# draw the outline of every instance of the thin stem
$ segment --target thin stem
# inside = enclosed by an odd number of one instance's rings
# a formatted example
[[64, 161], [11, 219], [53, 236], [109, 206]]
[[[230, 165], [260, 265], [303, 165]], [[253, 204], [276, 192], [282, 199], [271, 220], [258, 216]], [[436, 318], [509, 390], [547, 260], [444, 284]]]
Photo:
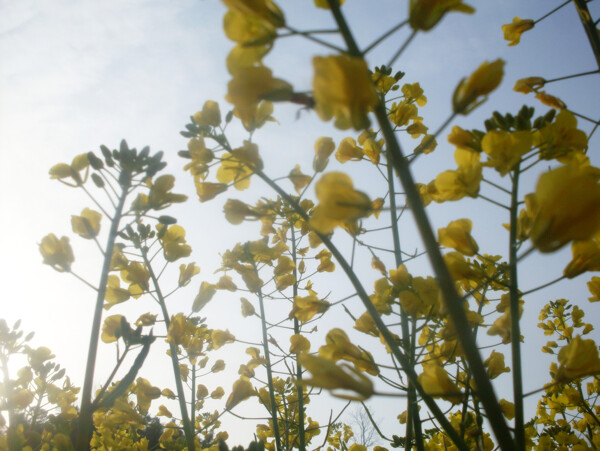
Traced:
[[387, 67], [391, 67], [394, 63], [400, 56], [417, 34], [417, 30], [414, 30], [404, 43], [400, 48], [392, 57], [389, 62], [388, 61]]
[[364, 56], [365, 55], [379, 44], [408, 23], [408, 20], [404, 20], [398, 24], [391, 28], [391, 29], [384, 33], [372, 43], [366, 47], [366, 48], [363, 52]]
[[540, 18], [534, 21], [534, 24], [536, 24], [553, 14], [566, 5], [572, 1], [570, 0], [566, 0], [566, 1], [557, 7], [551, 10], [551, 11], [544, 15]]
[[584, 0], [573, 0], [583, 27], [586, 33], [599, 68], [600, 70], [600, 38], [590, 13]]
[[553, 82], [565, 80], [578, 77], [594, 74], [600, 73], [600, 69], [595, 70], [591, 71], [570, 75], [564, 76], [548, 80], [545, 80], [544, 84], [547, 84]]
[[[271, 419], [273, 423], [273, 430], [276, 446], [276, 450], [282, 450], [278, 419], [278, 407], [276, 403], [271, 364], [269, 348], [269, 344], [266, 325], [264, 320], [265, 318], [265, 313], [263, 296], [261, 288], [257, 293], [259, 303], [261, 320], [261, 324], [263, 340], [263, 347], [266, 363], [265, 363], [267, 374], [270, 403], [271, 407], [270, 409]], [[255, 264], [253, 261], [253, 265], [256, 277], [258, 278], [258, 272]]]
[[[178, 358], [178, 353], [177, 346], [173, 343], [169, 341], [169, 347], [171, 360], [174, 374], [180, 411], [182, 418], [183, 427], [187, 445], [189, 451], [195, 451], [195, 427], [190, 421], [188, 414]], [[167, 309], [165, 299], [161, 291], [158, 280], [148, 259], [147, 249], [143, 243], [140, 247], [141, 254], [153, 284], [158, 301], [162, 311], [163, 317], [168, 334], [170, 324], [170, 318]]]
[[339, 52], [343, 52], [343, 50], [336, 46], [325, 41], [315, 37], [310, 34], [310, 32], [305, 32], [296, 30], [289, 26], [284, 27], [294, 35], [301, 35], [307, 39], [329, 48], [330, 48]]
[[518, 193], [520, 170], [520, 164], [517, 164], [513, 172], [513, 182], [510, 213], [509, 261], [510, 281], [510, 287], [509, 291], [510, 297], [511, 337], [513, 388], [513, 398], [515, 410], [515, 441], [518, 449], [525, 449], [523, 392], [522, 367], [520, 341], [520, 308], [519, 304], [520, 294], [518, 288], [518, 259], [517, 255], [518, 245], [518, 233], [517, 229], [518, 221]]

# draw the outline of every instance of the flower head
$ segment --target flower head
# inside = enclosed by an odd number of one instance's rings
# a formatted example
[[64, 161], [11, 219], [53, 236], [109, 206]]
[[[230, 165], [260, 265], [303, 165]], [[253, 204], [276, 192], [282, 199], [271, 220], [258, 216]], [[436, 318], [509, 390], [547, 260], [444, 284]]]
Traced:
[[368, 127], [369, 121], [367, 115], [377, 104], [379, 100], [377, 93], [368, 73], [367, 66], [363, 59], [344, 55], [334, 55], [336, 56], [318, 57], [313, 58], [314, 75], [313, 86], [316, 111], [323, 120], [329, 120], [335, 116], [335, 127], [342, 129], [347, 129], [352, 127], [357, 131]]
[[504, 72], [503, 68], [505, 63], [502, 59], [491, 62], [485, 62], [474, 72], [467, 78], [462, 80], [457, 87], [453, 96], [453, 108], [455, 113], [466, 114], [472, 110], [485, 100], [486, 96], [498, 87], [502, 80]]
[[51, 266], [59, 272], [66, 272], [70, 271], [71, 265], [74, 261], [74, 257], [72, 249], [69, 243], [69, 238], [65, 236], [61, 237], [60, 240], [53, 234], [49, 234], [43, 238], [39, 246], [39, 250], [43, 257], [43, 263]]
[[502, 30], [504, 34], [504, 39], [511, 42], [507, 45], [512, 46], [517, 45], [520, 41], [521, 35], [522, 33], [531, 29], [535, 26], [535, 22], [530, 19], [521, 19], [518, 17], [514, 17], [512, 24], [506, 24], [502, 26]]
[[446, 13], [454, 11], [471, 14], [476, 10], [469, 5], [462, 3], [462, 0], [410, 0], [409, 13], [409, 23], [414, 30], [428, 31], [436, 25], [443, 17]]

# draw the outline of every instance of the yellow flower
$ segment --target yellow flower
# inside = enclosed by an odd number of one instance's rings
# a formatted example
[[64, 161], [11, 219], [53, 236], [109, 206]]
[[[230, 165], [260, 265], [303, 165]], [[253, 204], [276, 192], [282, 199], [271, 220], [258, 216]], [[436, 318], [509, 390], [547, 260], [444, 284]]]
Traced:
[[148, 196], [148, 207], [156, 210], [160, 210], [168, 207], [173, 203], [181, 203], [187, 201], [187, 196], [182, 194], [177, 194], [169, 192], [174, 187], [175, 177], [172, 175], [167, 174], [159, 177], [152, 182]]
[[[314, 3], [316, 7], [324, 9], [330, 9], [329, 4], [330, 3], [326, 0], [314, 0]], [[344, 4], [345, 0], [337, 0], [337, 4], [340, 6]]]
[[508, 420], [512, 420], [514, 417], [514, 404], [504, 399], [500, 399], [499, 403], [504, 415]]
[[563, 110], [567, 108], [566, 104], [562, 100], [555, 96], [549, 94], [543, 91], [537, 93], [535, 97], [539, 100], [544, 104], [552, 108], [557, 108], [555, 109]]
[[438, 229], [438, 240], [440, 245], [454, 249], [468, 256], [474, 256], [478, 251], [478, 246], [476, 242], [470, 234], [472, 227], [472, 221], [468, 219], [461, 219], [450, 222], [446, 228]]
[[167, 407], [163, 405], [160, 405], [158, 409], [157, 416], [164, 416], [170, 418], [174, 417], [173, 416], [173, 414], [169, 411]]
[[486, 61], [480, 65], [478, 69], [467, 78], [462, 79], [455, 90], [452, 101], [453, 105], [453, 109], [455, 113], [466, 114], [471, 111], [485, 100], [487, 95], [497, 88], [502, 80], [504, 72], [503, 68], [505, 63], [503, 60], [499, 59], [490, 63]]
[[141, 413], [147, 413], [152, 401], [153, 400], [158, 398], [161, 396], [161, 392], [159, 388], [151, 385], [148, 380], [138, 377], [136, 381], [136, 384], [132, 391], [136, 394], [138, 408]]
[[232, 155], [224, 157], [221, 161], [221, 166], [218, 168], [216, 176], [218, 181], [224, 184], [233, 183], [233, 186], [238, 190], [246, 190], [250, 185], [250, 177], [253, 173], [252, 169], [244, 162]]
[[204, 103], [202, 110], [196, 113], [193, 117], [195, 124], [199, 126], [208, 126], [217, 127], [221, 122], [221, 115], [219, 105], [216, 101], [209, 100]]
[[[52, 167], [49, 172], [51, 179], [57, 179], [61, 180], [70, 177], [75, 181], [75, 185], [71, 185], [70, 183], [64, 182], [72, 186], [81, 186], [87, 179], [89, 164], [88, 158], [86, 153], [75, 156], [70, 165], [63, 163], [56, 164]], [[83, 178], [80, 173], [85, 169], [86, 171]]]
[[510, 172], [516, 164], [520, 162], [522, 156], [531, 150], [533, 138], [532, 134], [528, 131], [522, 131], [508, 132], [500, 130], [491, 130], [485, 135], [481, 141], [481, 149], [488, 155], [488, 159], [483, 166], [489, 166], [494, 168], [503, 176]]
[[315, 189], [317, 198], [319, 202], [318, 206], [313, 209], [310, 220], [310, 225], [319, 232], [325, 234], [331, 233], [338, 226], [344, 226], [345, 223], [354, 221], [369, 214], [371, 207], [371, 201], [367, 195], [354, 189], [352, 179], [347, 175], [340, 172], [331, 172], [324, 175], [317, 183]]
[[543, 77], [528, 77], [521, 79], [517, 80], [513, 89], [514, 91], [524, 93], [522, 94], [527, 94], [531, 92], [538, 91], [536, 90], [545, 85], [546, 81]]
[[219, 348], [228, 343], [233, 343], [235, 340], [235, 336], [228, 331], [218, 330], [213, 330], [211, 333], [211, 339], [213, 346], [215, 350]]
[[289, 351], [292, 354], [298, 354], [302, 352], [310, 352], [311, 343], [307, 338], [300, 334], [295, 334], [290, 337], [290, 343], [291, 343]]
[[191, 247], [186, 244], [185, 237], [186, 233], [184, 228], [178, 225], [171, 225], [167, 227], [162, 224], [158, 224], [157, 228], [159, 232], [160, 241], [162, 245], [165, 259], [169, 262], [173, 262], [181, 258], [188, 257], [191, 253]]
[[426, 393], [435, 397], [441, 397], [445, 400], [454, 404], [462, 403], [463, 397], [459, 387], [450, 378], [448, 374], [440, 364], [436, 361], [430, 361], [423, 364], [423, 373], [418, 376], [418, 380]]
[[251, 397], [257, 395], [250, 381], [246, 377], [242, 377], [234, 382], [231, 394], [228, 398], [226, 404], [226, 410], [230, 410], [241, 402]]
[[69, 237], [63, 236], [60, 240], [53, 234], [49, 234], [43, 238], [39, 246], [39, 250], [43, 257], [43, 263], [51, 266], [56, 270], [60, 272], [70, 271], [71, 265], [74, 261], [74, 257], [72, 249], [69, 243]]
[[228, 84], [228, 92], [226, 96], [227, 100], [234, 105], [234, 111], [236, 116], [240, 118], [247, 129], [250, 129], [256, 117], [259, 104], [267, 95], [282, 92], [286, 92], [291, 93], [293, 90], [290, 84], [280, 79], [273, 78], [271, 70], [264, 66], [240, 67], [236, 72], [233, 79]]
[[210, 397], [213, 399], [221, 399], [224, 395], [225, 394], [224, 389], [220, 386], [218, 387], [210, 393]]
[[[487, 334], [492, 336], [499, 335], [502, 339], [502, 343], [506, 344], [512, 342], [511, 329], [511, 317], [510, 308], [506, 308], [502, 316], [495, 320], [491, 327], [488, 329]], [[521, 304], [519, 307], [519, 316], [521, 316], [523, 310]]]
[[216, 361], [211, 368], [211, 372], [216, 373], [224, 370], [225, 368], [225, 362], [221, 359], [220, 359]]
[[427, 31], [434, 27], [443, 17], [446, 13], [454, 11], [472, 14], [475, 10], [469, 5], [462, 3], [462, 0], [410, 0], [409, 13], [409, 23], [414, 30], [418, 30]]
[[238, 12], [240, 11], [228, 10], [223, 19], [223, 28], [227, 37], [238, 44], [235, 49], [244, 53], [253, 53], [257, 50], [262, 53], [261, 58], [269, 51], [272, 46], [272, 42], [277, 35], [276, 28], [267, 22], [255, 17]]
[[511, 42], [507, 45], [512, 46], [516, 45], [520, 42], [521, 34], [535, 27], [535, 23], [532, 19], [521, 19], [518, 17], [514, 17], [512, 24], [506, 24], [502, 26], [502, 30], [504, 34], [504, 39]]
[[400, 128], [408, 124], [409, 121], [412, 120], [418, 116], [418, 110], [414, 103], [404, 100], [399, 104], [393, 103], [388, 114], [390, 121]]
[[205, 202], [214, 198], [219, 194], [224, 192], [228, 189], [228, 185], [225, 183], [220, 183], [202, 182], [200, 178], [196, 177], [195, 176], [194, 180], [197, 193], [199, 197], [200, 202]]
[[568, 164], [551, 170], [543, 174], [539, 179], [536, 187], [535, 196], [537, 208], [531, 229], [530, 236], [533, 243], [541, 252], [551, 252], [556, 250], [573, 240], [588, 240], [600, 229], [600, 185], [598, 181], [600, 177], [600, 170], [594, 167], [575, 164]]
[[294, 299], [293, 308], [290, 314], [290, 318], [296, 317], [300, 321], [304, 323], [310, 320], [317, 314], [324, 313], [330, 307], [330, 303], [320, 299], [315, 295], [311, 295], [304, 297], [296, 296]]
[[216, 288], [220, 290], [225, 290], [229, 291], [234, 292], [238, 289], [236, 285], [233, 281], [231, 277], [227, 275], [223, 275], [219, 280], [216, 285]]
[[202, 283], [198, 294], [194, 300], [192, 307], [192, 312], [197, 312], [201, 310], [212, 298], [216, 292], [217, 287], [214, 285], [204, 281]]
[[509, 368], [505, 366], [504, 354], [500, 353], [496, 351], [492, 351], [489, 357], [485, 360], [484, 365], [486, 366], [490, 379], [494, 379], [504, 372], [510, 372]]
[[346, 360], [355, 364], [357, 368], [374, 376], [379, 375], [379, 370], [373, 361], [373, 357], [367, 352], [362, 350], [358, 347], [350, 342], [349, 338], [343, 330], [338, 328], [334, 328], [327, 333], [326, 340], [326, 345], [319, 348], [319, 356], [334, 361], [334, 362], [341, 359]]
[[223, 3], [231, 10], [236, 11], [242, 14], [256, 18], [266, 22], [274, 27], [282, 27], [285, 25], [285, 21], [283, 13], [275, 3], [270, 0], [254, 0], [250, 1], [246, 0], [223, 0]]
[[96, 211], [85, 207], [82, 211], [81, 216], [72, 215], [71, 221], [73, 232], [86, 239], [93, 239], [99, 234], [100, 228], [100, 222], [102, 215]]
[[587, 271], [600, 271], [600, 245], [596, 239], [583, 241], [574, 241], [571, 246], [572, 252], [572, 259], [563, 271], [564, 275], [568, 278], [573, 278]]
[[560, 365], [555, 376], [556, 381], [561, 382], [567, 382], [579, 378], [600, 373], [600, 359], [598, 353], [598, 348], [592, 339], [588, 339], [582, 340], [579, 335], [570, 341], [570, 343], [561, 349], [558, 354], [558, 360]]
[[338, 161], [342, 163], [349, 161], [358, 161], [362, 160], [364, 154], [363, 149], [358, 146], [355, 139], [351, 137], [345, 137], [340, 143], [336, 152], [335, 156]]
[[180, 264], [180, 272], [178, 282], [178, 287], [184, 287], [190, 282], [192, 278], [200, 272], [200, 268], [193, 263], [186, 264]]
[[294, 186], [295, 191], [300, 194], [303, 188], [312, 180], [311, 176], [302, 173], [300, 165], [295, 165], [294, 169], [289, 173], [288, 177], [291, 181]]
[[242, 316], [245, 317], [253, 316], [255, 314], [255, 310], [253, 305], [246, 298], [242, 297], [241, 299], [242, 309]]
[[556, 159], [565, 163], [572, 157], [584, 152], [588, 145], [588, 140], [585, 132], [577, 128], [577, 119], [570, 111], [562, 110], [556, 117], [554, 122], [546, 124], [545, 126], [534, 134], [534, 145], [538, 146], [541, 152], [541, 158], [546, 159]]
[[132, 296], [137, 298], [140, 294], [149, 290], [149, 283], [150, 275], [144, 264], [140, 262], [130, 262], [127, 267], [120, 272], [122, 280], [130, 283], [129, 290]]
[[127, 301], [131, 297], [131, 293], [126, 289], [120, 287], [120, 280], [118, 276], [114, 275], [109, 275], [108, 277], [105, 295], [105, 299], [107, 303], [103, 307], [108, 310], [117, 304]]
[[[306, 378], [298, 382], [304, 385], [319, 387], [331, 390], [343, 390], [343, 392], [332, 392], [333, 395], [344, 399], [363, 401], [371, 397], [374, 393], [374, 389], [373, 384], [368, 377], [364, 375], [357, 369], [346, 364], [338, 365], [328, 359], [304, 353], [299, 355], [299, 360], [302, 366], [308, 370], [313, 377], [311, 379]], [[352, 392], [355, 394], [349, 394], [346, 392]]]
[[458, 166], [457, 170], [451, 170], [440, 173], [433, 182], [428, 185], [426, 194], [432, 198], [435, 202], [453, 201], [461, 199], [466, 196], [477, 197], [482, 177], [482, 166], [480, 162], [480, 154], [470, 151], [458, 148], [455, 152], [455, 160]]
[[407, 100], [416, 102], [418, 106], [425, 106], [427, 102], [427, 97], [424, 96], [424, 92], [419, 83], [419, 82], [411, 84], [404, 84], [401, 89], [402, 92]]
[[335, 144], [331, 138], [327, 137], [319, 137], [315, 143], [315, 155], [313, 161], [313, 168], [315, 172], [322, 172], [326, 167], [328, 163], [330, 155], [332, 154], [335, 149]]
[[337, 55], [325, 57], [313, 57], [314, 74], [313, 85], [315, 103], [315, 108], [321, 119], [327, 121], [335, 116], [335, 126], [343, 130], [352, 127], [356, 130], [361, 130], [367, 128], [369, 124], [368, 114], [377, 104], [379, 100], [376, 90], [372, 83], [364, 60], [346, 55]]

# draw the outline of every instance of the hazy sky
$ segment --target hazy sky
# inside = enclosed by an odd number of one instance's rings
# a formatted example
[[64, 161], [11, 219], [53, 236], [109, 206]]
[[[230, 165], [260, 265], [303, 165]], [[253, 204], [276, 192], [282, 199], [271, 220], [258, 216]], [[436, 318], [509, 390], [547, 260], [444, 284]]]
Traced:
[[[0, 273], [3, 284], [1, 315], [10, 322], [22, 317], [24, 330], [36, 330], [35, 344], [49, 346], [77, 384], [82, 382], [94, 294], [73, 278], [42, 265], [37, 243], [48, 233], [71, 236], [70, 217], [89, 204], [83, 193], [49, 180], [48, 169], [57, 162], [70, 162], [76, 154], [97, 149], [101, 143], [115, 148], [123, 137], [133, 146], [165, 150], [169, 173], [177, 175], [177, 191], [190, 195], [190, 202], [175, 211], [186, 228], [202, 273], [188, 293], [174, 300], [173, 311], [188, 311], [201, 279], [215, 281], [214, 270], [221, 260], [217, 253], [233, 245], [243, 231], [228, 224], [221, 216], [222, 200], [199, 207], [190, 177], [182, 172], [182, 161], [176, 155], [187, 143], [178, 133], [207, 98], [219, 101], [226, 112], [224, 97], [228, 77], [223, 60], [232, 45], [224, 36], [221, 27], [224, 6], [215, 0], [108, 0], [101, 2], [90, 0], [0, 0], [0, 201], [4, 211], [0, 231]], [[478, 10], [474, 16], [451, 14], [432, 32], [418, 36], [393, 69], [406, 71], [406, 82], [420, 81], [430, 102], [421, 112], [432, 131], [448, 117], [453, 87], [485, 60], [506, 59], [506, 76], [499, 90], [475, 114], [454, 121], [465, 128], [482, 127], [482, 122], [494, 109], [516, 113], [523, 103], [533, 104], [539, 112], [547, 109], [532, 98], [511, 91], [516, 79], [537, 74], [548, 79], [596, 68], [572, 4], [524, 35], [519, 46], [507, 47], [499, 27], [517, 17], [537, 19], [561, 1], [508, 1], [471, 2]], [[287, 173], [297, 161], [309, 173], [313, 142], [319, 136], [347, 137], [319, 121], [315, 114], [307, 111], [296, 121], [297, 107], [281, 107], [275, 111], [280, 123], [256, 135], [268, 173]], [[363, 47], [406, 16], [407, 2], [348, 0], [343, 8]], [[278, 43], [266, 62], [276, 75], [291, 82], [300, 91], [311, 89], [311, 55], [331, 53], [303, 40], [287, 38]], [[572, 110], [596, 118], [599, 96], [597, 75], [549, 85], [548, 91], [564, 99]], [[545, 299], [572, 296], [585, 303], [587, 275], [558, 289], [541, 292], [537, 304], [524, 310], [535, 337], [525, 350], [537, 356], [544, 337], [533, 327]], [[281, 0], [289, 24], [299, 29], [332, 27], [328, 12], [312, 8], [312, 2]], [[436, 154], [417, 166], [417, 180], [427, 183], [440, 170], [453, 166], [453, 149], [441, 138]], [[239, 329], [242, 322], [230, 318], [229, 310], [239, 311], [238, 295], [234, 299], [214, 301], [205, 309], [212, 327]], [[76, 260], [74, 269], [94, 282], [98, 278], [94, 245], [72, 237]], [[497, 218], [475, 217], [475, 238], [492, 252], [504, 252], [504, 244], [493, 239], [499, 225]], [[554, 266], [552, 257], [531, 257], [526, 267], [533, 286], [559, 275], [563, 268]], [[473, 215], [469, 202], [434, 207], [430, 212], [437, 227], [453, 219]], [[400, 33], [370, 56], [371, 65], [381, 65], [403, 41], [407, 33]], [[330, 168], [351, 171], [359, 189], [370, 190], [358, 172], [335, 163]], [[156, 374], [152, 382], [163, 387], [170, 384], [170, 375]], [[145, 307], [128, 306], [132, 322]], [[592, 161], [598, 164], [597, 138], [590, 149]], [[525, 381], [525, 391], [539, 387], [539, 381]], [[257, 198], [256, 190], [239, 195], [244, 199]], [[597, 305], [587, 307], [590, 316], [599, 314]], [[113, 351], [104, 350], [108, 363]], [[525, 188], [531, 190], [535, 182], [533, 178]], [[228, 369], [235, 374], [236, 362]], [[579, 122], [589, 132], [589, 124]]]

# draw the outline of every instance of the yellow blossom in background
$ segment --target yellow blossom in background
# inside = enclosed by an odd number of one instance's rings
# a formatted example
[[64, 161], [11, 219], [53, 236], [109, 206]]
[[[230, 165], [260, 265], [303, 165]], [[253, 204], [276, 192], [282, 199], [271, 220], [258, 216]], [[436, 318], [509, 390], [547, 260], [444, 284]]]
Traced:
[[588, 288], [590, 292], [593, 296], [587, 299], [591, 302], [596, 302], [600, 301], [600, 277], [598, 277], [594, 276], [587, 284]]
[[558, 382], [567, 382], [574, 379], [600, 373], [600, 359], [598, 353], [598, 348], [592, 339], [588, 339], [582, 340], [579, 335], [574, 338], [564, 347], [558, 352], [558, 360], [560, 365], [556, 373], [555, 378]]
[[455, 11], [470, 14], [474, 13], [475, 9], [469, 5], [463, 3], [462, 0], [410, 0], [409, 7], [409, 23], [414, 30], [428, 31], [436, 25], [443, 17], [447, 13]]
[[427, 101], [427, 97], [424, 96], [424, 92], [419, 83], [410, 84], [404, 84], [401, 89], [402, 92], [407, 100], [416, 102], [418, 106], [422, 107], [426, 105]]
[[71, 215], [71, 221], [73, 232], [86, 239], [93, 239], [99, 234], [100, 228], [100, 223], [102, 216], [99, 212], [88, 208], [84, 208], [80, 216]]
[[358, 131], [367, 128], [370, 122], [367, 115], [379, 102], [379, 98], [369, 75], [366, 64], [363, 59], [342, 54], [325, 57], [313, 57], [314, 77], [313, 82], [314, 98], [316, 103], [315, 108], [321, 119], [327, 121], [335, 116], [335, 127], [342, 129], [353, 128]]
[[170, 193], [174, 186], [175, 178], [173, 175], [166, 174], [159, 177], [151, 182], [150, 190], [148, 195], [147, 206], [152, 209], [159, 210], [166, 208], [173, 203], [181, 203], [187, 201], [187, 196], [182, 194]]
[[259, 103], [269, 94], [282, 92], [291, 94], [293, 90], [290, 84], [280, 79], [274, 78], [270, 69], [264, 66], [256, 66], [239, 68], [234, 75], [234, 77], [228, 84], [228, 92], [225, 99], [235, 106], [234, 112], [241, 120], [246, 128], [250, 128], [256, 116]]
[[[79, 186], [86, 182], [89, 169], [89, 163], [87, 153], [76, 155], [73, 159], [71, 165], [64, 163], [59, 163], [55, 165], [49, 170], [50, 179], [58, 179], [62, 181], [66, 178], [71, 177], [75, 183], [75, 185], [69, 184], [71, 183], [63, 182], [71, 186]], [[81, 173], [85, 169], [86, 171], [82, 178]]]
[[198, 178], [194, 178], [197, 193], [199, 197], [200, 202], [205, 202], [214, 198], [219, 194], [224, 192], [228, 189], [228, 185], [225, 183], [218, 183], [204, 182]]
[[226, 404], [226, 410], [230, 410], [241, 402], [257, 394], [256, 393], [250, 381], [247, 378], [243, 377], [234, 382], [231, 394], [228, 398]]
[[216, 101], [209, 100], [204, 103], [202, 110], [196, 113], [193, 117], [195, 124], [199, 126], [209, 126], [216, 127], [220, 125], [221, 121], [221, 115], [219, 105]]
[[69, 238], [65, 236], [61, 237], [60, 240], [53, 234], [49, 234], [44, 237], [39, 245], [39, 250], [43, 257], [43, 263], [51, 266], [56, 270], [60, 272], [70, 271], [71, 266], [74, 261], [74, 257], [72, 249], [69, 242]]
[[294, 169], [289, 173], [288, 177], [294, 186], [295, 191], [300, 194], [303, 188], [308, 185], [312, 179], [312, 177], [308, 175], [302, 173], [300, 165], [295, 165]]
[[216, 373], [224, 370], [226, 365], [225, 366], [225, 362], [221, 359], [220, 359], [216, 361], [211, 368], [211, 372]]
[[563, 274], [568, 278], [573, 278], [587, 271], [600, 271], [600, 245], [597, 239], [591, 239], [593, 240], [581, 241], [574, 241], [571, 246], [572, 254], [572, 259], [564, 269]]
[[504, 354], [493, 350], [489, 357], [484, 361], [484, 365], [486, 366], [490, 379], [494, 379], [504, 372], [510, 372], [510, 368], [505, 366]]
[[504, 415], [508, 420], [512, 420], [514, 417], [514, 404], [504, 399], [500, 399], [500, 401], [499, 402]]
[[167, 227], [162, 224], [158, 224], [157, 227], [162, 245], [165, 259], [170, 262], [173, 262], [181, 258], [188, 257], [191, 253], [191, 247], [186, 242], [185, 237], [186, 233], [184, 228], [176, 224]]
[[543, 91], [536, 93], [535, 97], [543, 103], [544, 105], [561, 110], [563, 110], [567, 108], [566, 104], [562, 100], [555, 96], [549, 94]]
[[325, 234], [331, 233], [337, 226], [342, 226], [347, 222], [354, 221], [369, 214], [371, 207], [371, 201], [367, 195], [354, 189], [352, 179], [347, 175], [340, 172], [331, 172], [322, 176], [316, 185], [315, 190], [319, 204], [313, 209], [310, 220], [310, 225], [319, 232]]
[[218, 349], [224, 345], [229, 343], [233, 343], [235, 340], [235, 336], [228, 331], [218, 330], [213, 330], [211, 333], [211, 338], [214, 350]]
[[209, 394], [212, 399], [221, 399], [224, 395], [225, 393], [223, 388], [219, 386]]
[[225, 290], [233, 292], [237, 291], [237, 287], [230, 276], [226, 275], [225, 275], [221, 277], [220, 278], [216, 285], [216, 288], [220, 290]]
[[245, 317], [253, 316], [255, 314], [255, 310], [253, 305], [246, 298], [242, 297], [241, 299], [242, 309], [242, 316]]
[[143, 293], [149, 291], [149, 283], [150, 275], [144, 264], [140, 262], [130, 262], [126, 268], [120, 271], [121, 278], [122, 280], [130, 283], [128, 290], [133, 297], [138, 298]]
[[157, 387], [152, 386], [149, 381], [143, 378], [138, 377], [133, 391], [136, 395], [138, 408], [141, 413], [147, 413], [152, 401], [153, 400], [159, 398], [161, 395], [161, 390]]
[[296, 317], [301, 322], [306, 322], [313, 318], [317, 314], [324, 313], [330, 307], [330, 303], [324, 300], [320, 300], [316, 295], [310, 295], [305, 297], [295, 296], [293, 306], [289, 316], [291, 318]]
[[163, 405], [160, 405], [158, 409], [157, 416], [164, 416], [168, 418], [173, 418], [173, 414], [168, 410], [168, 408]]
[[374, 376], [379, 375], [379, 370], [373, 359], [371, 354], [361, 349], [357, 346], [351, 343], [348, 336], [342, 329], [334, 328], [327, 333], [326, 340], [326, 345], [319, 348], [319, 356], [335, 362], [341, 359], [348, 361], [355, 364], [357, 368]]
[[461, 219], [450, 222], [446, 228], [438, 229], [438, 240], [440, 245], [454, 249], [468, 256], [472, 256], [476, 254], [479, 249], [476, 242], [470, 233], [472, 228], [472, 221], [468, 219]]
[[217, 288], [215, 285], [209, 283], [204, 281], [202, 283], [198, 294], [194, 300], [192, 307], [192, 312], [197, 312], [201, 310], [212, 298], [216, 292]]
[[463, 150], [481, 152], [481, 138], [474, 134], [473, 132], [465, 130], [458, 126], [453, 126], [451, 132], [448, 136], [447, 139], [450, 144], [452, 144], [458, 148]]
[[310, 352], [311, 343], [307, 338], [300, 334], [295, 334], [290, 337], [290, 343], [291, 343], [289, 351], [292, 354], [298, 354], [302, 352]]
[[246, 190], [250, 185], [250, 177], [253, 173], [253, 172], [248, 165], [232, 155], [230, 155], [221, 159], [221, 164], [218, 169], [216, 174], [217, 180], [223, 184], [233, 183], [233, 186], [238, 190]]
[[[511, 327], [511, 323], [510, 308], [505, 308], [503, 315], [496, 319], [490, 328], [488, 329], [487, 334], [492, 336], [496, 335], [502, 337], [502, 343], [506, 344], [512, 342]], [[521, 316], [523, 308], [519, 305], [519, 317]]]
[[355, 322], [354, 329], [377, 338], [379, 335], [379, 331], [374, 321], [369, 313], [365, 311]]
[[[331, 390], [343, 390], [343, 392], [332, 392], [332, 395], [338, 397], [345, 399], [363, 401], [371, 397], [374, 393], [373, 383], [364, 375], [358, 370], [346, 364], [338, 365], [328, 359], [304, 353], [299, 355], [299, 361], [303, 367], [307, 369], [313, 378], [306, 378], [299, 382], [303, 385], [315, 386]], [[355, 393], [349, 395], [347, 392]]]
[[200, 272], [200, 268], [193, 263], [186, 264], [181, 264], [179, 268], [179, 272], [178, 287], [182, 287], [186, 286], [190, 282], [192, 278]]
[[493, 167], [503, 176], [510, 172], [526, 153], [532, 149], [533, 135], [528, 131], [522, 131], [508, 132], [500, 130], [492, 130], [485, 134], [481, 142], [481, 148], [488, 156], [488, 160], [482, 165]]
[[[272, 42], [277, 34], [276, 29], [271, 24], [256, 17], [245, 14], [235, 10], [228, 10], [224, 16], [223, 21], [223, 29], [227, 38], [238, 43], [234, 50], [251, 53], [257, 50], [261, 52], [267, 53], [272, 46]], [[230, 73], [234, 73], [230, 68]]]
[[418, 115], [418, 110], [414, 103], [410, 102], [404, 99], [400, 104], [393, 103], [388, 114], [390, 121], [399, 127], [406, 126], [409, 122], [411, 120], [415, 119]]
[[531, 92], [537, 91], [537, 90], [545, 85], [546, 81], [544, 78], [535, 76], [533, 77], [528, 77], [521, 79], [517, 80], [514, 86], [513, 90], [520, 93], [527, 94]]
[[135, 322], [136, 326], [151, 326], [155, 324], [157, 318], [157, 314], [145, 313], [140, 316]]
[[315, 150], [315, 155], [313, 161], [313, 168], [315, 172], [322, 172], [326, 167], [328, 163], [330, 155], [332, 154], [335, 149], [335, 144], [331, 138], [327, 137], [321, 137], [316, 140], [314, 148]]
[[107, 310], [111, 308], [115, 305], [127, 301], [131, 297], [131, 293], [126, 288], [121, 288], [120, 284], [120, 280], [118, 276], [114, 275], [109, 275], [108, 277], [106, 290], [105, 293], [105, 301], [108, 303], [103, 306]]
[[445, 400], [450, 402], [453, 404], [460, 404], [463, 400], [463, 395], [459, 387], [452, 381], [444, 368], [436, 361], [431, 361], [423, 364], [423, 373], [418, 376], [418, 380], [426, 393], [435, 397], [441, 397]]
[[223, 0], [223, 3], [231, 10], [236, 11], [242, 14], [262, 20], [277, 28], [285, 26], [285, 19], [283, 13], [273, 1], [269, 0], [254, 0], [250, 1], [246, 0]]
[[595, 167], [575, 164], [567, 164], [551, 170], [545, 173], [539, 178], [535, 192], [537, 207], [530, 234], [533, 244], [542, 252], [551, 252], [556, 250], [573, 240], [586, 240], [591, 238], [600, 228], [600, 170]]
[[356, 140], [350, 137], [345, 137], [340, 143], [336, 152], [335, 157], [340, 163], [344, 163], [348, 161], [358, 161], [362, 160], [364, 153], [362, 148], [358, 146]]
[[541, 150], [541, 158], [546, 159], [556, 159], [564, 163], [568, 162], [572, 158], [585, 151], [588, 145], [588, 140], [585, 132], [577, 128], [577, 120], [574, 114], [566, 110], [558, 112], [555, 119], [552, 123], [548, 123], [542, 128], [534, 133], [534, 144]]
[[121, 335], [121, 320], [125, 317], [122, 315], [113, 315], [105, 317], [102, 327], [102, 341], [105, 343], [112, 343], [116, 341]]
[[502, 26], [502, 30], [504, 34], [504, 39], [511, 42], [507, 45], [512, 46], [516, 45], [520, 42], [521, 34], [535, 27], [535, 23], [532, 19], [521, 19], [518, 17], [514, 17], [512, 24], [506, 24]]
[[224, 213], [226, 218], [231, 224], [236, 225], [240, 224], [249, 216], [256, 216], [256, 212], [249, 206], [243, 202], [239, 200], [235, 199], [228, 199], [225, 204], [223, 208]]
[[467, 114], [484, 101], [488, 95], [500, 85], [504, 74], [504, 61], [499, 59], [490, 63], [487, 61], [481, 64], [478, 69], [467, 78], [463, 78], [455, 90], [452, 101], [454, 113]]
[[477, 197], [482, 179], [482, 166], [480, 162], [480, 154], [459, 148], [454, 152], [455, 160], [458, 166], [457, 170], [453, 170], [445, 171], [439, 174], [436, 179], [427, 186], [427, 193], [435, 202], [453, 201], [461, 199], [466, 196]]

